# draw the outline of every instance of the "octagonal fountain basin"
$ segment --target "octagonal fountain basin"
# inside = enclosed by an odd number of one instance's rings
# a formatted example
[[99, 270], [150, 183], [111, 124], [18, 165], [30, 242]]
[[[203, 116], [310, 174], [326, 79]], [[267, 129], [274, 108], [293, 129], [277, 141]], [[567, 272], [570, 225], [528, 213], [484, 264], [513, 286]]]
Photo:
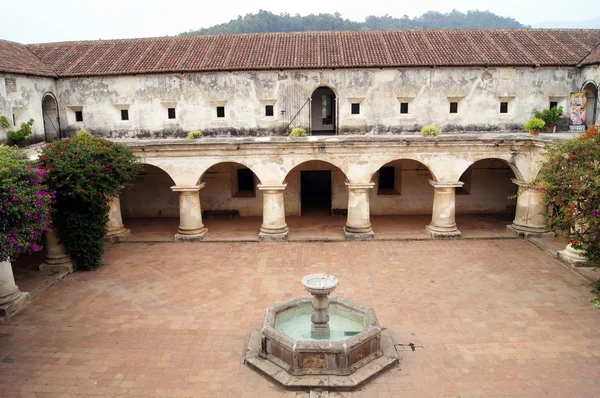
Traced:
[[328, 333], [324, 336], [315, 336], [311, 329], [311, 314], [315, 309], [314, 297], [299, 297], [270, 307], [266, 310], [262, 329], [251, 331], [246, 350], [245, 361], [248, 365], [269, 376], [284, 386], [296, 389], [300, 388], [343, 389], [352, 389], [397, 363], [398, 359], [390, 332], [381, 328], [373, 309], [344, 298], [328, 296]]

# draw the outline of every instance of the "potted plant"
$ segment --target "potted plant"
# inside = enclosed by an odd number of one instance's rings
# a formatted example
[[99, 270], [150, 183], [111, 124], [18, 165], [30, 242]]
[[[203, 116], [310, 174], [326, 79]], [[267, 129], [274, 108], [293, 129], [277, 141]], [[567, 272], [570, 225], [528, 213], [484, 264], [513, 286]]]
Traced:
[[540, 132], [545, 126], [545, 121], [540, 118], [532, 118], [524, 124], [524, 129], [530, 132], [531, 135], [538, 135]]
[[421, 131], [421, 135], [425, 137], [430, 136], [431, 136], [435, 137], [439, 135], [440, 131], [440, 130], [437, 126], [433, 125], [427, 125], [423, 127]]
[[534, 108], [534, 114], [536, 118], [542, 119], [545, 123], [546, 132], [550, 133], [554, 132], [554, 129], [557, 123], [563, 115], [563, 106], [555, 106], [550, 109], [546, 109], [541, 112]]

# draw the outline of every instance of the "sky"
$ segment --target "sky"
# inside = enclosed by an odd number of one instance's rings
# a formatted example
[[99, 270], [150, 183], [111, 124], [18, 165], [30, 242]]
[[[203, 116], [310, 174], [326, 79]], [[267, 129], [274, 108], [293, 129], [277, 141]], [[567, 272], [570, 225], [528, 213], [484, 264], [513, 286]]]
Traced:
[[600, 0], [583, 0], [573, 3], [557, 0], [458, 0], [401, 1], [397, 0], [371, 0], [367, 1], [349, 0], [342, 2], [327, 2], [320, 0], [285, 1], [263, 0], [259, 2], [244, 0], [231, 1], [147, 0], [51, 0], [8, 0], [2, 7], [2, 22], [0, 26], [0, 39], [29, 43], [81, 40], [163, 36], [223, 23], [242, 15], [263, 9], [277, 14], [285, 12], [292, 14], [329, 13], [340, 12], [344, 18], [362, 22], [368, 15], [401, 17], [405, 14], [411, 17], [419, 16], [428, 11], [450, 12], [453, 8], [463, 12], [476, 9], [490, 11], [502, 16], [511, 17], [524, 24], [535, 26], [548, 26], [547, 21], [556, 21], [549, 26], [568, 27], [578, 26], [577, 21], [588, 21], [585, 27], [600, 28]]

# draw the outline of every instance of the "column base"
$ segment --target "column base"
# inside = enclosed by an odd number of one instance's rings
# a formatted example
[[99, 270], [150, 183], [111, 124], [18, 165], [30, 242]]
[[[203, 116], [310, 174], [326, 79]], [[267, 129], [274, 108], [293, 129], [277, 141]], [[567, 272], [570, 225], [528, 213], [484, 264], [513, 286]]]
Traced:
[[555, 233], [549, 231], [545, 228], [540, 228], [530, 227], [519, 225], [514, 223], [506, 226], [507, 230], [512, 232], [519, 237], [524, 238], [534, 237], [535, 238], [551, 237], [555, 237]]
[[287, 241], [289, 229], [287, 226], [282, 228], [271, 229], [267, 228], [261, 226], [259, 237], [259, 241], [265, 241], [282, 242]]
[[363, 228], [358, 228], [345, 226], [344, 229], [345, 239], [355, 241], [369, 241], [374, 240], [374, 233], [371, 227]]
[[6, 298], [8, 301], [0, 305], [0, 321], [7, 319], [18, 312], [28, 304], [31, 300], [29, 293], [18, 291], [12, 295]]
[[180, 231], [174, 235], [174, 240], [177, 241], [199, 241], [203, 240], [203, 239], [206, 234], [208, 230], [207, 228], [202, 228], [193, 233], [190, 233], [190, 231], [185, 231], [185, 234]]
[[431, 238], [436, 239], [453, 239], [460, 238], [461, 232], [455, 227], [457, 226], [451, 227], [442, 227], [434, 226], [430, 224], [426, 226], [426, 231], [430, 236]]
[[571, 250], [567, 247], [565, 250], [559, 251], [557, 253], [559, 259], [565, 262], [574, 267], [584, 267], [591, 266], [586, 258], [581, 256], [575, 251]]
[[123, 239], [129, 235], [130, 235], [130, 230], [123, 227], [123, 228], [116, 229], [114, 230], [108, 231], [104, 239], [109, 242], [113, 243], [117, 243], [122, 241]]
[[69, 255], [64, 255], [60, 256], [46, 256], [44, 263], [40, 264], [38, 268], [40, 271], [61, 272], [65, 272], [70, 273], [74, 272], [74, 266]]

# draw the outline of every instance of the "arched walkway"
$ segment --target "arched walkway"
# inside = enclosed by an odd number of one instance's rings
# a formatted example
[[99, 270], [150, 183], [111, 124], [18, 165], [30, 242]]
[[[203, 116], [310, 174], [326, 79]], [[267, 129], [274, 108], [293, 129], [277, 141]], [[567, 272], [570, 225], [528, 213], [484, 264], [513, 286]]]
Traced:
[[254, 172], [246, 166], [239, 163], [229, 162], [222, 162], [212, 166], [201, 176], [200, 180], [205, 186], [199, 191], [203, 221], [208, 230], [204, 240], [257, 240], [262, 219], [263, 205], [263, 193], [256, 187], [261, 182]]
[[286, 220], [290, 230], [289, 235], [290, 240], [302, 237], [323, 237], [333, 239], [344, 239], [343, 227], [346, 221], [348, 202], [348, 195], [345, 183], [347, 179], [343, 171], [330, 163], [317, 160], [312, 160], [300, 164], [293, 168], [286, 176], [287, 185], [284, 194]]
[[314, 91], [311, 96], [311, 135], [332, 135], [336, 134], [337, 128], [337, 99], [333, 90], [329, 87], [321, 86]]
[[169, 174], [158, 167], [148, 164], [144, 164], [143, 168], [131, 187], [122, 191], [120, 197], [121, 210], [124, 226], [132, 232], [126, 239], [130, 241], [172, 241], [179, 223], [179, 194], [171, 189], [175, 184]]
[[45, 142], [50, 142], [57, 140], [61, 138], [59, 113], [57, 101], [55, 97], [52, 93], [46, 93], [42, 100], [42, 105], [43, 121], [45, 138]]
[[584, 85], [583, 90], [586, 94], [587, 98], [586, 117], [586, 129], [589, 129], [593, 125], [598, 123], [597, 115], [598, 109], [598, 88], [596, 84], [592, 82], [588, 82], [588, 83]]
[[370, 193], [370, 204], [371, 222], [377, 238], [419, 237], [427, 238], [425, 227], [431, 220], [433, 205], [434, 189], [429, 181], [434, 179], [431, 172], [424, 164], [414, 160], [406, 159], [398, 159], [383, 165], [373, 176], [374, 187]]
[[459, 179], [464, 186], [456, 188], [456, 224], [462, 233], [462, 237], [513, 236], [510, 232], [506, 230], [506, 225], [511, 224], [515, 216], [517, 186], [511, 179], [520, 179], [505, 160], [492, 158], [477, 161], [465, 170]]

